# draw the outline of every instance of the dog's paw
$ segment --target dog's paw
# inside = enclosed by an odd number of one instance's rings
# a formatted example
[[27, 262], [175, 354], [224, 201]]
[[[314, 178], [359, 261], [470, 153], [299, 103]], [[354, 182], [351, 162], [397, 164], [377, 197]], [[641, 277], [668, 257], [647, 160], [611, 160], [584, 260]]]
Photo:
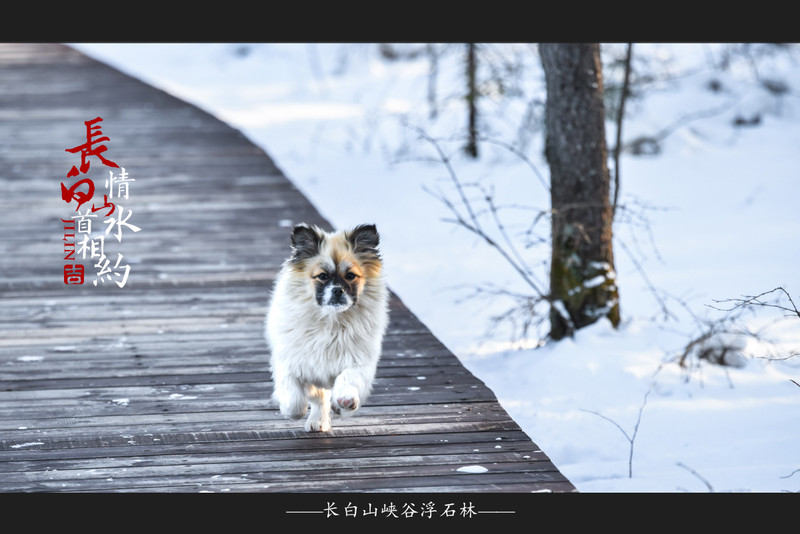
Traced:
[[346, 410], [352, 411], [356, 410], [359, 406], [358, 398], [357, 397], [344, 397], [336, 399], [336, 403], [339, 407], [339, 411]]
[[335, 391], [333, 392], [331, 405], [333, 410], [340, 415], [346, 415], [358, 409], [360, 405], [360, 401], [357, 389], [351, 386], [342, 388], [340, 391]]
[[331, 424], [329, 419], [325, 418], [313, 420], [310, 418], [305, 422], [304, 428], [306, 432], [328, 432], [331, 428]]

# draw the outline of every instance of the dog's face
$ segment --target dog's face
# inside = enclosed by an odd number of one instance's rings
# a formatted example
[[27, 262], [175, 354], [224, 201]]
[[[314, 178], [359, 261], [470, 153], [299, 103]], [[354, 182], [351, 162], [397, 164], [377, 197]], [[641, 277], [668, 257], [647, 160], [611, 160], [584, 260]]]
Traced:
[[340, 313], [348, 310], [356, 304], [370, 281], [378, 277], [383, 266], [378, 252], [379, 236], [374, 225], [361, 225], [349, 231], [341, 231], [334, 233], [327, 233], [315, 227], [302, 224], [295, 227], [291, 237], [292, 255], [289, 261], [293, 275], [304, 280], [306, 296], [312, 296], [324, 313]]

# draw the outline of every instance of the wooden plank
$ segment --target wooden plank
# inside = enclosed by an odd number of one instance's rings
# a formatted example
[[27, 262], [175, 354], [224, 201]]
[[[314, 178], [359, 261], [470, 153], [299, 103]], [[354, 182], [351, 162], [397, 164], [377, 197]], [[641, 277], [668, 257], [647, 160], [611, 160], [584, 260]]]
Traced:
[[[572, 492], [576, 490], [502, 408], [492, 393], [392, 294], [391, 319], [372, 395], [354, 417], [334, 420], [334, 429], [324, 434], [305, 434], [301, 421], [284, 420], [270, 398], [272, 387], [263, 328], [269, 289], [286, 254], [289, 224], [301, 221], [331, 227], [274, 164], [267, 154], [232, 128], [203, 111], [65, 47], [52, 44], [0, 44], [0, 185], [0, 210], [12, 216], [13, 230], [0, 235], [0, 492], [291, 492]], [[80, 142], [84, 120], [103, 117], [103, 133], [109, 137], [109, 153], [137, 180], [130, 202], [142, 231], [127, 238], [122, 250], [132, 267], [126, 288], [63, 285], [59, 220], [69, 209], [60, 197], [59, 183], [74, 159], [64, 150]], [[457, 468], [474, 464], [486, 466], [487, 473], [465, 476]]]

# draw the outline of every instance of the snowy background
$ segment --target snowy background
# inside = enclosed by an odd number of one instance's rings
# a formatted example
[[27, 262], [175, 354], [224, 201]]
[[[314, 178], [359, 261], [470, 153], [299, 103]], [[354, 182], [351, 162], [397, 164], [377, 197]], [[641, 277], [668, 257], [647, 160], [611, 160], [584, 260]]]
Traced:
[[[542, 153], [544, 81], [535, 44], [482, 45], [479, 49], [479, 158], [465, 156], [465, 45], [289, 44], [92, 44], [73, 45], [90, 55], [195, 104], [237, 128], [265, 150], [329, 221], [339, 228], [372, 221], [379, 227], [390, 286], [474, 374], [492, 388], [505, 408], [581, 492], [800, 492], [800, 386], [800, 318], [773, 307], [755, 306], [724, 312], [742, 298], [782, 288], [800, 304], [800, 207], [800, 48], [794, 45], [635, 44], [633, 95], [626, 105], [620, 173], [620, 210], [615, 222], [615, 252], [623, 322], [617, 331], [603, 321], [560, 343], [540, 343], [545, 331], [532, 327], [524, 336], [518, 324], [492, 321], [519, 302], [507, 295], [530, 293], [520, 277], [494, 249], [456, 223], [442, 198], [458, 203], [453, 177], [462, 182], [486, 229], [499, 238], [482, 193], [490, 191], [505, 229], [526, 263], [547, 287], [548, 221], [535, 215], [549, 208], [548, 169]], [[675, 362], [690, 341], [710, 331], [723, 332], [733, 366], [712, 365], [690, 350], [683, 368]], [[625, 45], [603, 45], [604, 81], [610, 98], [620, 85]], [[784, 292], [766, 294], [764, 302], [793, 307]], [[617, 125], [610, 119], [607, 125], [608, 146], [613, 148]], [[452, 173], [442, 164], [437, 148], [449, 157]]]

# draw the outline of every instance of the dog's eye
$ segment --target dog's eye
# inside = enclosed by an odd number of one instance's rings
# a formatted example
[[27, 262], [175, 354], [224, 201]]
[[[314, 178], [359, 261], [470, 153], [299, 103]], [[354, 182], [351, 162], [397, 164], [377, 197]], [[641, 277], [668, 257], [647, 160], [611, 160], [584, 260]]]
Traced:
[[317, 278], [322, 281], [326, 281], [329, 279], [329, 275], [327, 273], [323, 272], [319, 274], [318, 273]]
[[357, 277], [357, 275], [351, 272], [349, 272], [345, 275], [345, 279], [348, 281], [352, 281], [356, 279]]

